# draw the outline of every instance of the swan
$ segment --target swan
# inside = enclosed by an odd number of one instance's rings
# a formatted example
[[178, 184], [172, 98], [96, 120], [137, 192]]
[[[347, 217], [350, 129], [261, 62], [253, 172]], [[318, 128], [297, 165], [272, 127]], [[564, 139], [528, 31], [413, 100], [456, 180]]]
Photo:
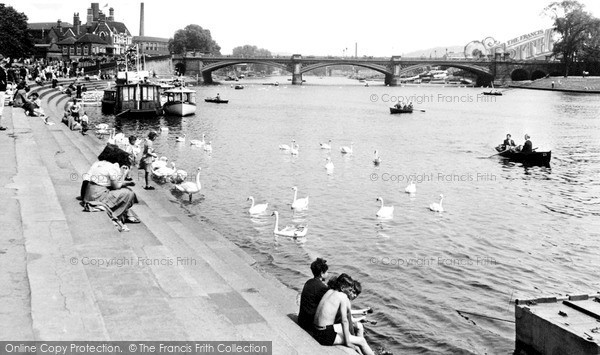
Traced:
[[190, 144], [196, 146], [201, 146], [205, 144], [205, 134], [202, 134], [202, 140], [190, 140]]
[[416, 185], [413, 179], [411, 177], [409, 180], [409, 185], [405, 188], [405, 192], [411, 194], [415, 194], [416, 192]]
[[166, 167], [168, 160], [168, 158], [164, 156], [162, 156], [157, 160], [152, 162], [151, 165], [152, 170], [154, 170], [162, 167]]
[[350, 147], [346, 146], [342, 146], [340, 149], [342, 154], [352, 154], [353, 152], [353, 144], [355, 143], [351, 143]]
[[334, 173], [333, 172], [334, 168], [334, 164], [332, 162], [330, 157], [328, 157], [326, 158], [327, 164], [326, 162], [325, 167], [326, 169], [328, 174]]
[[280, 150], [290, 150], [295, 144], [295, 140], [292, 140], [292, 143], [291, 148], [289, 145], [285, 144], [280, 144], [279, 147]]
[[109, 127], [109, 125], [104, 123], [100, 123], [102, 124], [96, 124], [95, 126], [96, 130], [104, 130], [108, 131]]
[[377, 150], [375, 150], [374, 153], [374, 159], [373, 161], [374, 165], [378, 166], [381, 162], [381, 158], [380, 158]]
[[187, 178], [188, 173], [184, 170], [180, 169], [177, 169], [175, 173], [170, 176], [170, 181], [175, 184], [180, 184], [186, 180]]
[[210, 140], [208, 143], [204, 145], [204, 151], [208, 152], [212, 152], [212, 145]]
[[189, 195], [189, 200], [191, 203], [192, 199], [192, 194], [197, 193], [201, 190], [200, 175], [201, 168], [199, 167], [197, 168], [198, 172], [197, 173], [195, 182], [186, 181], [181, 183], [182, 184], [176, 184], [175, 187], [176, 189]]
[[442, 204], [444, 198], [443, 194], [440, 194], [440, 202], [438, 203], [431, 203], [429, 207], [430, 210], [436, 212], [443, 212], [444, 210]]
[[165, 132], [169, 130], [169, 128], [164, 126], [162, 126], [158, 129], [162, 132]]
[[290, 150], [291, 155], [298, 155], [299, 151], [299, 145], [294, 143], [293, 144]]
[[268, 203], [260, 204], [255, 205], [254, 197], [250, 196], [246, 199], [249, 200], [253, 203], [249, 209], [249, 213], [252, 214], [259, 214], [265, 212], [268, 206]]
[[330, 138], [328, 142], [329, 143], [318, 143], [320, 144], [320, 148], [323, 149], [331, 149], [331, 144], [332, 140]]
[[295, 210], [304, 210], [308, 208], [309, 198], [309, 197], [297, 199], [297, 187], [295, 186], [291, 189], [294, 190], [294, 199], [291, 208]]
[[177, 136], [176, 138], [176, 142], [185, 142], [186, 136], [185, 132], [184, 134], [181, 135], [183, 136]]
[[271, 214], [275, 216], [275, 220], [274, 233], [276, 235], [296, 238], [306, 236], [308, 230], [307, 226], [303, 225], [288, 225], [283, 229], [279, 231], [279, 216], [277, 211], [275, 211]]
[[160, 167], [156, 169], [152, 170], [152, 174], [156, 177], [166, 182], [166, 179], [170, 177], [175, 174], [177, 170], [176, 169], [175, 164], [173, 161], [171, 164], [172, 168], [168, 168], [167, 166]]
[[381, 201], [381, 206], [376, 215], [379, 218], [393, 218], [394, 206], [384, 206], [384, 202], [382, 198], [378, 196], [377, 201]]

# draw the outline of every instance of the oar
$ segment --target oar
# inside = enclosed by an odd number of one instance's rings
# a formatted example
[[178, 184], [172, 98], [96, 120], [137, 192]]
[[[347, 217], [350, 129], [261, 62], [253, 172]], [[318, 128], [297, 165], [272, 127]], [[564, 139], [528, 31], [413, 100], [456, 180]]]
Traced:
[[359, 320], [361, 321], [359, 322], [366, 323], [373, 325], [377, 325], [378, 322], [377, 321], [373, 321], [365, 319], [361, 319], [363, 320]]
[[425, 110], [421, 109], [414, 109], [421, 112], [427, 112]]
[[493, 157], [500, 154], [504, 153], [510, 150], [511, 149], [507, 149], [501, 152], [499, 152], [488, 157], [489, 158]]
[[507, 322], [511, 323], [515, 323], [515, 321], [511, 320], [493, 317], [488, 316], [476, 313], [469, 312], [461, 310], [456, 310], [459, 315], [463, 316], [463, 314], [466, 314], [494, 320]]

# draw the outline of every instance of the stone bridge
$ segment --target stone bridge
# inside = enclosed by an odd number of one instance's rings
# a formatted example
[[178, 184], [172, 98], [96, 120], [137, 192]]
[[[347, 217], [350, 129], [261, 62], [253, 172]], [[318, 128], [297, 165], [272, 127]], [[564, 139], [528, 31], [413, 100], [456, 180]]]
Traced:
[[298, 54], [289, 57], [245, 57], [194, 55], [172, 57], [172, 65], [185, 75], [202, 77], [203, 82], [207, 84], [213, 83], [212, 72], [219, 69], [240, 64], [252, 63], [266, 65], [282, 69], [292, 74], [292, 85], [302, 85], [302, 74], [323, 67], [346, 65], [368, 68], [381, 73], [385, 75], [385, 84], [392, 86], [399, 85], [401, 77], [418, 68], [431, 66], [442, 67], [455, 67], [472, 73], [477, 76], [477, 85], [482, 86], [488, 85], [493, 81], [500, 83], [513, 80], [533, 80], [549, 75], [558, 75], [562, 67], [562, 63], [546, 60], [514, 60], [498, 55], [494, 58], [472, 59], [422, 58], [409, 58], [398, 56], [388, 58], [358, 57], [317, 57], [311, 56], [303, 57]]

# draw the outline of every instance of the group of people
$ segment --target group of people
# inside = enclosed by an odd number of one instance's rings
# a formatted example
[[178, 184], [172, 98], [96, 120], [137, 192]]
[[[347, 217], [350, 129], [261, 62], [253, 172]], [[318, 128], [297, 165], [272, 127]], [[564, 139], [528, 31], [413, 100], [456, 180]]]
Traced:
[[65, 108], [65, 111], [63, 115], [62, 122], [66, 124], [71, 130], [80, 130], [82, 135], [85, 135], [89, 128], [89, 118], [86, 113], [83, 109], [82, 100], [77, 98], [73, 98], [72, 100], [68, 102]]
[[393, 106], [398, 109], [409, 110], [413, 109], [413, 105], [412, 102], [409, 102], [409, 104], [403, 104], [400, 102], [397, 103]]
[[527, 153], [532, 153], [533, 151], [533, 146], [529, 135], [527, 134], [526, 133], [524, 137], [525, 141], [523, 145], [516, 146], [514, 142], [511, 137], [511, 134], [506, 134], [506, 138], [501, 146], [502, 151], [508, 151], [508, 150], [516, 152]]
[[362, 323], [367, 313], [373, 312], [370, 308], [359, 310], [352, 310], [351, 302], [363, 291], [360, 283], [344, 273], [325, 282], [329, 275], [327, 261], [318, 257], [310, 266], [314, 277], [306, 282], [302, 290], [298, 320], [298, 324], [322, 345], [328, 346], [335, 345], [344, 345], [351, 348], [359, 347], [363, 355], [374, 354], [364, 338], [364, 329]]

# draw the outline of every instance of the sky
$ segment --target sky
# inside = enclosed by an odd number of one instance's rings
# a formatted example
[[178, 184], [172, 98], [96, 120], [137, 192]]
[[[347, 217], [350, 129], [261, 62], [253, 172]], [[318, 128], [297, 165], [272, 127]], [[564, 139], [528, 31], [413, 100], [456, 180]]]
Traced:
[[[553, 1], [541, 0], [506, 0], [500, 1], [478, 0], [425, 0], [413, 1], [381, 0], [358, 2], [307, 0], [288, 2], [269, 0], [242, 1], [238, 0], [202, 1], [177, 0], [145, 0], [145, 36], [172, 38], [175, 32], [190, 24], [196, 24], [211, 31], [212, 37], [221, 47], [221, 54], [230, 54], [234, 47], [250, 44], [277, 53], [312, 55], [354, 55], [356, 45], [358, 56], [392, 56], [435, 47], [463, 46], [474, 40], [481, 40], [490, 36], [501, 42], [538, 30], [551, 27], [553, 21], [543, 14], [543, 9]], [[27, 15], [30, 22], [54, 22], [59, 19], [72, 24], [74, 12], [79, 12], [81, 20], [85, 22], [90, 2], [82, 0], [0, 0], [4, 3]], [[116, 21], [124, 22], [133, 36], [139, 35], [140, 0], [103, 0], [97, 2], [107, 15], [109, 6], [114, 8]], [[579, 0], [593, 16], [600, 17], [600, 0]]]

